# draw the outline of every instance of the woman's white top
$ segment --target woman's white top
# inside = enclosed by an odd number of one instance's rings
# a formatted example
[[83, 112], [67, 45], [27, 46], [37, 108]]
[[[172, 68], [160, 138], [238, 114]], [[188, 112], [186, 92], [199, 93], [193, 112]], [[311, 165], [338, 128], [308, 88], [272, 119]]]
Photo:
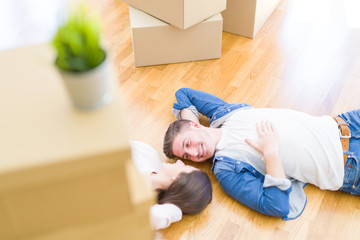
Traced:
[[[133, 162], [138, 170], [147, 180], [152, 172], [158, 172], [161, 166], [162, 162], [156, 150], [149, 145], [143, 142], [137, 141], [130, 141], [131, 150]], [[167, 204], [156, 204], [150, 208], [150, 213], [151, 221], [152, 225], [155, 230], [166, 228], [171, 225], [171, 223], [179, 221], [182, 219], [182, 212], [180, 208], [173, 204], [165, 203]]]

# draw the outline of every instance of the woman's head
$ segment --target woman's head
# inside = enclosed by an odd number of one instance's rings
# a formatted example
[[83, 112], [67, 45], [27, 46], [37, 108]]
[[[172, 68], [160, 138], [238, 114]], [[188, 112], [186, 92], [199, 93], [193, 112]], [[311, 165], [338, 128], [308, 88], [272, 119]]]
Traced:
[[183, 214], [189, 214], [191, 215], [199, 213], [211, 202], [212, 198], [212, 186], [208, 175], [204, 172], [195, 168], [190, 171], [184, 171], [179, 174], [169, 186], [167, 189], [157, 189], [159, 193], [158, 196], [158, 202], [161, 204], [165, 203], [169, 203], [173, 204], [177, 206], [182, 210]]
[[193, 171], [198, 171], [200, 170], [196, 168], [189, 165], [185, 165], [181, 160], [178, 160], [174, 163], [163, 163], [158, 171], [155, 176], [153, 174], [153, 181], [152, 179], [153, 186], [154, 188], [159, 189], [168, 189], [171, 184], [178, 178], [181, 173], [189, 173]]

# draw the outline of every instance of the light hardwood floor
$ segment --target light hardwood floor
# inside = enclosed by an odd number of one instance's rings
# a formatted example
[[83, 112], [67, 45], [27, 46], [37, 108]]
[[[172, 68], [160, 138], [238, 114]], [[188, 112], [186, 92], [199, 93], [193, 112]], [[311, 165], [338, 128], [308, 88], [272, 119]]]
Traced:
[[[131, 36], [128, 6], [119, 0], [105, 0], [101, 1], [89, 0], [91, 6], [102, 14], [104, 38], [117, 71], [117, 78], [125, 107], [131, 138], [147, 142], [159, 151], [163, 160], [167, 161], [162, 152], [162, 139], [168, 125], [175, 119], [171, 112], [175, 91], [181, 87], [190, 87], [209, 92], [229, 102], [245, 102], [257, 107], [291, 108], [316, 115], [334, 114], [360, 107], [360, 28], [350, 28], [346, 19], [344, 1], [336, 0], [282, 0], [270, 18], [254, 39], [251, 39], [223, 32], [221, 59], [165, 65], [135, 68], [132, 50]], [[264, 216], [245, 207], [233, 200], [225, 194], [210, 171], [211, 162], [196, 164], [187, 162], [207, 172], [212, 180], [214, 193], [212, 202], [201, 214], [194, 216], [184, 216], [182, 221], [174, 224], [167, 229], [155, 232], [154, 239], [192, 239], [196, 240], [267, 239], [360, 239], [360, 198], [339, 192], [323, 191], [309, 184], [305, 189], [308, 198], [307, 207], [298, 219], [284, 222], [280, 219]]]
[[[221, 59], [147, 67], [135, 68], [132, 51], [130, 25], [127, 5], [117, 0], [110, 0], [95, 4], [102, 12], [105, 25], [104, 32], [118, 72], [118, 78], [133, 139], [145, 141], [153, 146], [161, 153], [163, 136], [169, 124], [175, 119], [171, 112], [175, 91], [181, 87], [189, 87], [209, 92], [229, 102], [245, 102], [257, 107], [291, 108], [316, 115], [334, 114], [360, 107], [360, 28], [348, 28], [343, 1], [319, 1], [283, 0], [255, 38], [251, 39], [223, 32]], [[243, 206], [225, 194], [210, 171], [211, 163], [194, 164], [187, 162], [206, 171], [211, 176], [214, 192], [212, 202], [203, 213], [195, 216], [184, 216], [183, 220], [164, 230], [156, 232], [155, 239], [216, 239], [220, 240], [243, 239], [360, 239], [360, 198], [339, 192], [323, 191], [309, 184], [305, 189], [308, 199], [306, 210], [297, 220], [286, 221], [262, 215]], [[166, 160], [162, 153], [161, 157]]]

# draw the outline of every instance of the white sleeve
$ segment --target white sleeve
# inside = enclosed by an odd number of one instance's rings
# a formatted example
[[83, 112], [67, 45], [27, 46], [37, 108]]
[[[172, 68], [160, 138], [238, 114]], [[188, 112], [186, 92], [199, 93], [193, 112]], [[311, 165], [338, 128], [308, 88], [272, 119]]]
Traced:
[[[187, 109], [191, 110], [196, 116], [199, 120], [199, 113], [195, 106], [192, 105], [187, 108]], [[178, 110], [173, 108], [172, 111], [172, 112], [175, 116], [178, 119], [182, 119], [180, 114], [181, 110]]]
[[180, 208], [173, 204], [169, 204], [167, 203], [165, 204], [156, 204], [152, 206], [150, 212], [152, 225], [155, 230], [161, 229], [169, 227], [172, 223], [179, 221], [182, 219], [182, 212]]
[[136, 167], [139, 172], [146, 175], [150, 175], [152, 171], [156, 172], [160, 169], [162, 162], [159, 155], [155, 149], [145, 142], [130, 140], [131, 152], [133, 161]]
[[280, 189], [280, 190], [285, 191], [291, 187], [291, 182], [289, 179], [285, 178], [278, 178], [273, 176], [269, 174], [267, 174], [266, 173], [265, 178], [263, 185], [264, 188], [269, 187], [275, 186]]

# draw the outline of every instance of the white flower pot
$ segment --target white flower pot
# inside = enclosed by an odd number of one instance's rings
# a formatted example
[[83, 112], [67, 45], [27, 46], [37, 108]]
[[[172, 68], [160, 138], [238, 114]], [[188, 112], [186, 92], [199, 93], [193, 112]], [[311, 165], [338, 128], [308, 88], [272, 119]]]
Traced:
[[67, 90], [75, 107], [82, 110], [93, 110], [101, 107], [111, 102], [112, 98], [111, 83], [111, 69], [109, 63], [106, 58], [100, 65], [93, 69], [89, 70], [85, 72], [72, 72], [61, 70], [60, 71], [65, 84]]

